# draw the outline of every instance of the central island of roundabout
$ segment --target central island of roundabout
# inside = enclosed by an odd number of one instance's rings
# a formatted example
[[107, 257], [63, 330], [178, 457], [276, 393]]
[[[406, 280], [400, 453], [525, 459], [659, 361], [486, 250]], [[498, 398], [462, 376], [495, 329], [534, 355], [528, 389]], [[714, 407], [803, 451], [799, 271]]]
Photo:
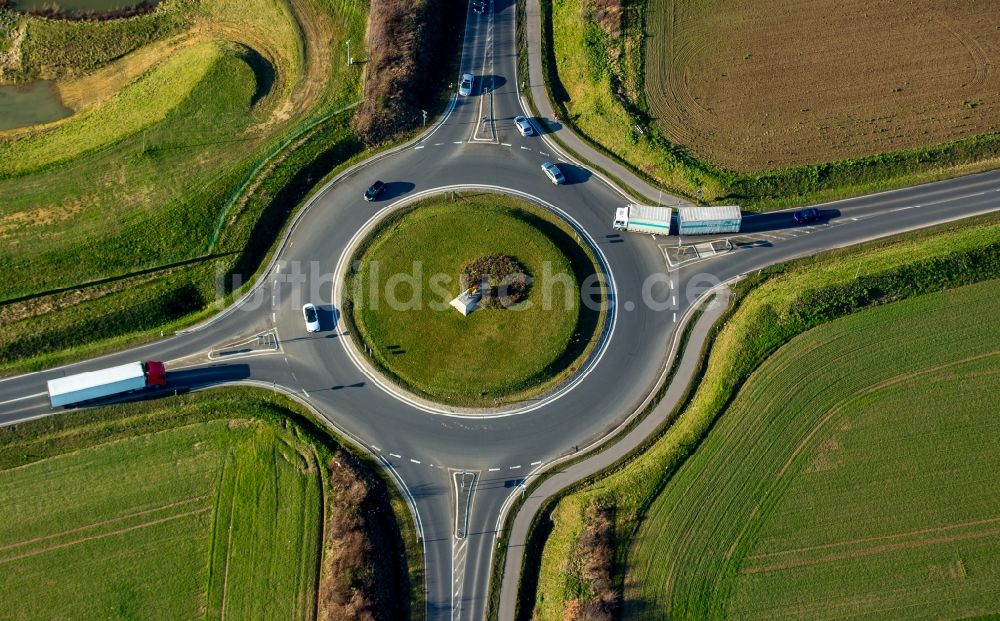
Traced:
[[548, 206], [494, 191], [462, 190], [425, 196], [390, 206], [369, 222], [342, 259], [340, 306], [352, 342], [345, 344], [357, 364], [392, 393], [414, 404], [432, 405], [435, 411], [482, 415], [509, 412], [518, 402], [540, 402], [567, 389], [604, 346], [608, 333], [608, 279], [600, 253], [572, 223]]

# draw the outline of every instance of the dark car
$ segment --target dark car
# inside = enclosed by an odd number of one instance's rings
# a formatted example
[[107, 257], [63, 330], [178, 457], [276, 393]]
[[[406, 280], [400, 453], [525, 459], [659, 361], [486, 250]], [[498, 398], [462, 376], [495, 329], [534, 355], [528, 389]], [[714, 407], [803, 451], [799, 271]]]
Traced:
[[793, 217], [796, 223], [806, 223], [818, 221], [821, 217], [821, 213], [819, 209], [815, 208], [809, 208], [794, 212]]
[[383, 191], [385, 187], [385, 183], [381, 180], [377, 180], [368, 188], [364, 194], [364, 199], [369, 202], [375, 200]]

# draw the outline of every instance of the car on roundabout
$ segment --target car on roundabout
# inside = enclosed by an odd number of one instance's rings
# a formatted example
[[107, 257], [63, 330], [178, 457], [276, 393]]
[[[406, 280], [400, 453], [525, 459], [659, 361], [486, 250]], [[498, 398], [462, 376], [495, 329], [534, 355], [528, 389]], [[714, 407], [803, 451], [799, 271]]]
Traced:
[[515, 116], [513, 120], [516, 127], [522, 136], [530, 136], [534, 134], [533, 127], [526, 117], [522, 116]]
[[469, 96], [471, 95], [474, 82], [474, 77], [471, 73], [467, 73], [462, 75], [459, 87], [459, 94], [462, 96]]
[[302, 308], [302, 310], [307, 332], [320, 332], [320, 325], [318, 311], [315, 305], [307, 302]]
[[551, 182], [556, 185], [560, 185], [565, 183], [566, 179], [564, 175], [557, 165], [550, 162], [544, 162], [541, 166], [544, 172]]
[[385, 183], [380, 180], [376, 180], [366, 191], [363, 196], [366, 201], [370, 202], [375, 200], [385, 189]]

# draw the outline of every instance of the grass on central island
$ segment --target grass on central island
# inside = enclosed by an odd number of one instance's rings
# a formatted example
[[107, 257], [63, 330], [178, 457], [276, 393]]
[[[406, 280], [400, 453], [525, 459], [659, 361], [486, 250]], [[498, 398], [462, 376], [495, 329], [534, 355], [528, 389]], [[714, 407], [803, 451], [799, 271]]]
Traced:
[[[350, 299], [344, 311], [371, 350], [371, 361], [398, 383], [419, 394], [452, 405], [492, 406], [546, 390], [576, 370], [597, 340], [601, 314], [581, 304], [580, 283], [595, 271], [593, 257], [575, 242], [567, 226], [542, 210], [506, 196], [483, 194], [453, 200], [445, 197], [431, 198], [381, 224], [367, 243], [358, 252], [362, 265], [348, 284]], [[509, 255], [523, 265], [533, 281], [526, 298], [512, 308], [478, 308], [466, 317], [447, 304], [460, 293], [459, 276], [465, 264], [489, 254]], [[419, 283], [415, 292], [409, 277]]]

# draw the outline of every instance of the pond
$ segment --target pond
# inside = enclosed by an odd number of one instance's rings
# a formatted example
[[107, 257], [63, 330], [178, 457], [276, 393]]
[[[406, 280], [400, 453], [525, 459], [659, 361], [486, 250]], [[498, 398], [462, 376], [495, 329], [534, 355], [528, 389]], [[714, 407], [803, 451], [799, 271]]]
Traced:
[[8, 6], [21, 12], [54, 9], [69, 15], [74, 15], [94, 13], [99, 14], [127, 9], [143, 4], [150, 5], [157, 2], [144, 2], [140, 0], [13, 0]]
[[63, 105], [57, 89], [51, 81], [38, 81], [23, 85], [0, 85], [0, 130], [22, 127], [54, 121], [70, 115], [73, 111]]

